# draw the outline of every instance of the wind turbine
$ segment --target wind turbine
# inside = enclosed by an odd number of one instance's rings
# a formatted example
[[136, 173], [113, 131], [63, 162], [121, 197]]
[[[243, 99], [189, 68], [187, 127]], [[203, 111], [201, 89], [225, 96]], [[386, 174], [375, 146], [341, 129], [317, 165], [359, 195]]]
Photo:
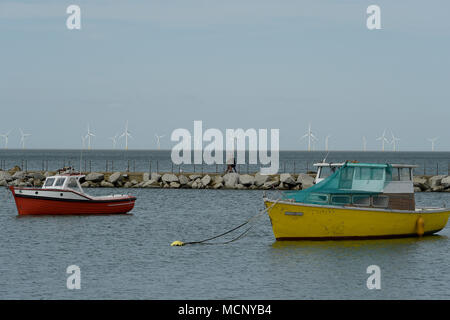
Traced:
[[332, 135], [327, 135], [325, 139], [325, 151], [328, 151], [329, 143], [329, 139], [331, 136]]
[[367, 140], [365, 136], [362, 137], [363, 143], [363, 151], [366, 151], [367, 149]]
[[381, 140], [382, 142], [382, 151], [385, 151], [385, 144], [386, 142], [389, 143], [388, 139], [386, 137], [386, 128], [383, 132], [383, 135], [377, 138], [376, 140], [379, 141]]
[[114, 137], [110, 137], [109, 139], [112, 140], [113, 145], [113, 149], [116, 149], [117, 139], [119, 136], [117, 133]]
[[435, 150], [435, 143], [439, 138], [440, 137], [436, 137], [427, 139], [430, 143], [431, 141], [431, 146], [433, 153]]
[[402, 139], [398, 139], [400, 138], [394, 136], [393, 132], [391, 132], [392, 137], [392, 141], [391, 142], [393, 146], [393, 151], [397, 151], [398, 144], [396, 143], [398, 142]]
[[85, 137], [86, 138], [88, 139], [88, 150], [92, 149], [91, 148], [91, 137], [95, 137], [95, 135], [90, 131], [90, 127], [88, 123], [87, 129], [87, 133]]
[[314, 135], [311, 130], [311, 125], [309, 122], [308, 131], [308, 132], [300, 138], [301, 140], [305, 138], [308, 138], [308, 151], [311, 151], [311, 146], [312, 142], [319, 140], [314, 136]]
[[8, 133], [2, 134], [0, 136], [1, 138], [2, 136], [5, 140], [5, 147], [3, 148], [7, 149], [8, 145], [8, 139], [9, 135], [11, 132], [10, 130]]
[[118, 138], [125, 137], [125, 150], [128, 150], [128, 137], [132, 138], [132, 137], [129, 131], [128, 130], [128, 119], [126, 122], [125, 130], [123, 134], [119, 136], [121, 137]]
[[157, 141], [157, 147], [159, 151], [160, 149], [160, 139], [164, 137], [164, 135], [159, 136], [156, 134], [155, 133], [155, 137]]
[[21, 130], [23, 129], [19, 129], [21, 136], [20, 142], [22, 145], [22, 149], [25, 149], [25, 142], [26, 138], [31, 136], [31, 134], [25, 133]]

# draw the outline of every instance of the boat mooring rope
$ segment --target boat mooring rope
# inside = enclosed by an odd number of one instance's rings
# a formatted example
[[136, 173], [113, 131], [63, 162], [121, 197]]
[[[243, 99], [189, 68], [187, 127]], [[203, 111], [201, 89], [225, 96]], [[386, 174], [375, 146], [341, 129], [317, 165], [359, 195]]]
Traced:
[[228, 234], [246, 225], [262, 216], [266, 212], [274, 206], [277, 202], [281, 200], [281, 198], [279, 198], [270, 206], [262, 210], [252, 217], [243, 223], [221, 234], [200, 241], [184, 242], [180, 241], [176, 241], [172, 242], [171, 246], [182, 246], [194, 244], [203, 244], [208, 245], [223, 244], [227, 244], [238, 240], [244, 237], [255, 225], [254, 224], [248, 228], [242, 233], [234, 239], [224, 242], [216, 243], [218, 242], [212, 243], [207, 243], [208, 241], [216, 239]]

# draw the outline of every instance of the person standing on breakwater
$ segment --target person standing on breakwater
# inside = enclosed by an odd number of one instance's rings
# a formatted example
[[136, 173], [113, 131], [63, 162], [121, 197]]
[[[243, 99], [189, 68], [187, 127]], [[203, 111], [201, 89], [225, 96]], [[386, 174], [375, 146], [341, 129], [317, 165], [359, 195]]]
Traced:
[[236, 169], [236, 160], [234, 156], [230, 157], [227, 161], [227, 169], [225, 173], [237, 172]]

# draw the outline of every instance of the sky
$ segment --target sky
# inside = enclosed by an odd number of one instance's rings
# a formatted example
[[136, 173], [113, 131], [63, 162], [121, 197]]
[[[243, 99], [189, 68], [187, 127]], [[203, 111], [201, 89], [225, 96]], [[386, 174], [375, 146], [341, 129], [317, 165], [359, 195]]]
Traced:
[[[176, 144], [168, 139], [173, 130], [183, 127], [193, 132], [193, 120], [202, 120], [204, 128], [280, 129], [280, 149], [285, 150], [306, 150], [307, 144], [299, 138], [305, 134], [309, 123], [318, 139], [315, 149], [324, 149], [326, 135], [330, 135], [329, 148], [336, 150], [362, 150], [362, 136], [366, 136], [368, 150], [380, 150], [382, 144], [375, 139], [386, 129], [389, 140], [392, 132], [400, 139], [399, 149], [406, 151], [431, 150], [427, 138], [439, 137], [435, 150], [450, 151], [450, 25], [448, 0], [399, 0], [395, 1], [363, 0], [318, 1], [268, 0], [156, 0], [137, 1], [65, 0], [20, 1], [0, 0], [0, 134], [10, 131], [9, 148], [19, 148], [20, 129], [33, 135], [26, 141], [27, 148], [80, 148], [88, 123], [95, 136], [92, 141], [93, 148], [112, 148], [110, 137], [123, 132], [126, 120], [133, 138], [128, 142], [131, 149], [156, 149], [155, 133], [162, 135], [161, 148], [170, 149]], [[373, 3], [381, 7], [381, 30], [367, 30], [367, 7]], [[81, 30], [68, 30], [66, 9], [71, 3], [81, 7]]]

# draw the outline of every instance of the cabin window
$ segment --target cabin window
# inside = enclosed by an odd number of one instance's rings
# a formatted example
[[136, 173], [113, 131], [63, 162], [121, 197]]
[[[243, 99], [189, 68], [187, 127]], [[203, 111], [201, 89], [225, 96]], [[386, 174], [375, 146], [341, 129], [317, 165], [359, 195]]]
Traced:
[[371, 168], [371, 179], [369, 180], [383, 180], [384, 178], [384, 176], [385, 168]]
[[74, 178], [70, 178], [68, 183], [67, 187], [73, 189], [78, 189], [78, 184], [76, 179]]
[[411, 169], [409, 168], [393, 168], [392, 171], [392, 181], [411, 181]]
[[332, 204], [336, 204], [340, 205], [349, 204], [351, 203], [351, 197], [348, 195], [334, 195], [336, 196], [332, 196], [331, 199]]
[[400, 168], [399, 171], [399, 175], [400, 181], [411, 181], [411, 169], [409, 168]]
[[63, 186], [64, 182], [65, 182], [66, 178], [58, 178], [55, 184], [55, 187], [59, 187]]
[[339, 188], [342, 189], [351, 189], [353, 184], [354, 167], [347, 167], [342, 169], [341, 170], [341, 175], [339, 183]]
[[319, 178], [326, 178], [333, 174], [337, 168], [333, 167], [322, 166], [320, 169], [320, 173]]
[[44, 186], [47, 187], [48, 187], [52, 186], [55, 180], [55, 178], [48, 178], [46, 181]]
[[391, 179], [393, 181], [400, 181], [399, 169], [397, 168], [392, 168]]
[[372, 203], [374, 207], [385, 208], [387, 208], [388, 207], [389, 199], [387, 196], [373, 196], [372, 199]]
[[308, 201], [315, 203], [328, 203], [328, 195], [324, 194], [310, 194], [308, 197]]
[[371, 168], [363, 167], [359, 167], [355, 168], [355, 180], [371, 180]]
[[352, 203], [356, 206], [370, 206], [370, 196], [364, 195], [356, 195], [352, 197]]

